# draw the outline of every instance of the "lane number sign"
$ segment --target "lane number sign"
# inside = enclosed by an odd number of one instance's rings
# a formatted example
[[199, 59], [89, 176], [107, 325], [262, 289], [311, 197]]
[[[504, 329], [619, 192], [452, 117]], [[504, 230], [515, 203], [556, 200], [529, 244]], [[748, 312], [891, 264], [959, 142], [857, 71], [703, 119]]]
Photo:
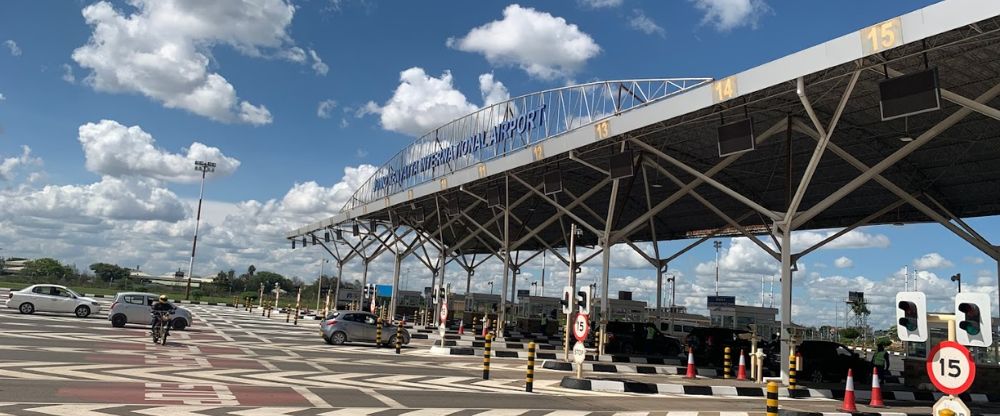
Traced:
[[712, 86], [713, 98], [713, 103], [719, 103], [733, 98], [739, 95], [737, 81], [735, 76], [732, 76], [713, 82]]
[[931, 381], [944, 394], [957, 395], [963, 393], [971, 386], [975, 378], [976, 368], [968, 350], [962, 345], [952, 341], [943, 341], [937, 345], [929, 352], [926, 364], [926, 370]]
[[861, 38], [863, 52], [867, 55], [884, 51], [903, 44], [902, 27], [901, 19], [897, 17], [892, 19], [870, 26], [859, 31]]
[[573, 332], [574, 336], [580, 343], [584, 342], [589, 334], [590, 329], [589, 326], [589, 316], [585, 314], [577, 314], [573, 327]]

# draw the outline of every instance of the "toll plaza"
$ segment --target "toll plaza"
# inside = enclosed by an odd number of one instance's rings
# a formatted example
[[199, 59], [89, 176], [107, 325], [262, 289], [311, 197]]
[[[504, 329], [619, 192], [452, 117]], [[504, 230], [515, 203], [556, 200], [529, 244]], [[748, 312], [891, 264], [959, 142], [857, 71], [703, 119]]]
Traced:
[[[293, 247], [319, 246], [336, 259], [339, 274], [347, 267], [361, 269], [365, 286], [369, 263], [383, 254], [394, 260], [393, 288], [399, 287], [401, 262], [412, 255], [434, 274], [429, 285], [447, 291], [443, 278], [448, 271], [463, 271], [467, 282], [449, 291], [465, 294], [485, 258], [498, 258], [504, 267], [498, 282], [497, 338], [508, 337], [518, 291], [516, 275], [543, 252], [568, 270], [567, 286], [578, 290], [576, 275], [584, 265], [600, 268], [593, 311], [598, 355], [604, 353], [606, 328], [618, 309], [609, 294], [610, 254], [615, 245], [635, 250], [657, 273], [655, 312], [663, 313], [663, 285], [667, 267], [690, 249], [717, 236], [745, 236], [781, 265], [780, 288], [781, 382], [794, 383], [792, 288], [799, 262], [809, 254], [861, 225], [937, 222], [991, 259], [1000, 260], [998, 247], [966, 222], [967, 218], [1000, 214], [1000, 100], [1000, 3], [951, 0], [881, 22], [750, 69], [720, 78], [670, 78], [600, 81], [532, 93], [493, 104], [427, 133], [401, 150], [360, 187], [338, 215], [290, 231], [286, 236]], [[828, 238], [801, 249], [790, 244], [794, 230], [839, 229]], [[689, 240], [690, 244], [676, 252], [664, 252], [657, 241]], [[396, 316], [399, 291], [393, 289], [388, 315]], [[426, 315], [437, 316], [445, 303], [438, 302]], [[733, 314], [736, 326], [744, 314]], [[579, 254], [577, 246], [593, 247]]]

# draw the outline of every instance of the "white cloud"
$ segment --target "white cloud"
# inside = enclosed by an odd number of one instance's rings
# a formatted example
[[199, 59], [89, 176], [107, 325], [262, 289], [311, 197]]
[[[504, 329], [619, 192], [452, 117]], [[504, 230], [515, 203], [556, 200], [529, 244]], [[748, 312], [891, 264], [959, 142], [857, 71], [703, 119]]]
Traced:
[[90, 72], [85, 81], [97, 90], [116, 93], [137, 92], [162, 103], [165, 107], [183, 109], [218, 121], [251, 123], [255, 125], [271, 123], [271, 117], [266, 107], [239, 100], [233, 86], [222, 75], [208, 71], [212, 59], [211, 49], [217, 45], [228, 45], [245, 55], [253, 57], [272, 56], [294, 60], [301, 55], [301, 49], [293, 46], [287, 31], [296, 8], [282, 0], [253, 0], [251, 5], [235, 2], [196, 2], [177, 0], [133, 0], [135, 10], [130, 14], [116, 10], [110, 3], [102, 1], [83, 8], [83, 16], [94, 32], [87, 44], [76, 49], [72, 55], [75, 62]]
[[578, 3], [586, 7], [595, 9], [600, 8], [610, 8], [617, 7], [623, 4], [623, 0], [578, 0]]
[[[20, 156], [0, 159], [0, 181], [10, 182], [15, 178], [17, 169], [22, 167], [34, 165], [38, 166], [42, 164], [42, 160], [31, 156], [31, 151], [30, 147], [26, 145], [21, 146], [22, 152]], [[0, 95], [0, 99], [2, 99], [2, 95]]]
[[355, 154], [356, 158], [362, 159], [368, 156], [369, 153], [364, 149], [360, 148], [357, 148]]
[[451, 73], [447, 70], [438, 78], [427, 75], [422, 68], [414, 67], [400, 72], [400, 84], [386, 104], [380, 107], [371, 102], [359, 110], [359, 114], [376, 112], [380, 114], [382, 127], [387, 130], [398, 132], [413, 136], [419, 136], [450, 121], [475, 111], [478, 107], [468, 102], [464, 94], [454, 88]]
[[0, 94], [0, 101], [5, 101], [6, 99], [6, 98], [1, 92]]
[[296, 183], [286, 194], [281, 202], [284, 209], [291, 213], [297, 214], [326, 215], [332, 215], [340, 210], [359, 187], [376, 172], [376, 168], [371, 165], [364, 164], [357, 167], [346, 167], [341, 181], [330, 187], [323, 187], [313, 181], [302, 183]]
[[835, 259], [834, 264], [837, 268], [849, 268], [853, 266], [853, 260], [844, 256], [842, 256]]
[[324, 63], [315, 50], [309, 48], [309, 54], [313, 61], [312, 68], [317, 75], [326, 76], [329, 70], [328, 65]]
[[328, 119], [331, 117], [331, 113], [333, 109], [337, 106], [337, 101], [330, 99], [319, 102], [317, 109], [317, 117]]
[[62, 67], [63, 71], [62, 80], [68, 83], [73, 84], [77, 81], [72, 67], [68, 64], [63, 64]]
[[932, 252], [924, 255], [919, 258], [914, 260], [914, 264], [918, 270], [922, 270], [953, 267], [953, 263], [936, 252]]
[[716, 30], [724, 32], [743, 26], [748, 26], [756, 30], [760, 18], [764, 15], [771, 12], [771, 9], [764, 0], [691, 0], [696, 8], [705, 13], [701, 24], [711, 24]]
[[966, 263], [973, 264], [982, 264], [984, 263], [984, 259], [980, 257], [972, 256], [968, 256], [963, 259]]
[[563, 18], [514, 4], [506, 7], [503, 12], [503, 19], [490, 22], [473, 29], [462, 38], [449, 38], [446, 43], [449, 47], [467, 52], [480, 53], [493, 65], [510, 65], [517, 66], [533, 77], [545, 80], [568, 77], [577, 71], [591, 58], [597, 55], [601, 49], [589, 35], [583, 32], [574, 24], [569, 23]]
[[83, 148], [87, 169], [98, 174], [115, 177], [128, 176], [139, 176], [174, 182], [194, 182], [200, 180], [200, 174], [192, 168], [195, 161], [209, 161], [217, 164], [213, 177], [232, 174], [240, 165], [239, 160], [224, 155], [220, 149], [195, 142], [186, 150], [186, 154], [175, 154], [156, 147], [154, 138], [138, 126], [127, 127], [113, 120], [102, 120], [97, 123], [88, 123], [79, 127], [79, 140]]
[[[822, 247], [825, 249], [847, 249], [870, 248], [887, 248], [890, 244], [890, 240], [886, 235], [880, 234], [870, 234], [857, 230], [853, 230], [848, 232]], [[793, 233], [792, 240], [793, 249], [797, 251], [807, 248], [820, 242], [838, 232], [831, 230], [829, 231], [798, 231]]]
[[503, 83], [495, 80], [492, 73], [484, 73], [479, 76], [479, 85], [484, 107], [493, 104], [505, 101], [509, 99], [510, 95], [507, 89]]
[[0, 194], [4, 206], [1, 211], [9, 215], [56, 220], [78, 223], [88, 223], [99, 219], [122, 220], [147, 220], [178, 221], [185, 216], [184, 206], [174, 193], [160, 186], [159, 181], [142, 178], [116, 178], [104, 175], [100, 182], [88, 185], [80, 185], [46, 186], [38, 190], [22, 188]]
[[657, 35], [661, 37], [665, 37], [665, 30], [649, 17], [641, 10], [635, 8], [633, 15], [629, 21], [629, 26], [633, 29], [649, 35]]
[[8, 48], [9, 51], [12, 56], [20, 56], [22, 53], [21, 49], [20, 49], [15, 41], [11, 40], [8, 40], [4, 41], [4, 46]]

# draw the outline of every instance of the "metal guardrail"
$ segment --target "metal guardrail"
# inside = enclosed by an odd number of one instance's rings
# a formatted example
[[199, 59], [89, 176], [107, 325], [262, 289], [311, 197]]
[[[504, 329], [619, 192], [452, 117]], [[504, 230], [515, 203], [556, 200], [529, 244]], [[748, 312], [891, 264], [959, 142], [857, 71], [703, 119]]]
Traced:
[[490, 105], [438, 128], [417, 139], [394, 156], [361, 185], [341, 210], [346, 211], [402, 191], [458, 170], [491, 160], [619, 113], [655, 102], [710, 82], [712, 78], [666, 78], [605, 81], [570, 86], [528, 94]]

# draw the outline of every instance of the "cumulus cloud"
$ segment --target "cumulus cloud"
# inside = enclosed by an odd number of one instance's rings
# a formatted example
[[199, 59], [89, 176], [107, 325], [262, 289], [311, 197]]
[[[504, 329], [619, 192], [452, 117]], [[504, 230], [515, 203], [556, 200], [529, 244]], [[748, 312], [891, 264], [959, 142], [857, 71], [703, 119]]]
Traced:
[[980, 257], [974, 256], [967, 256], [963, 259], [966, 263], [973, 264], [982, 264], [984, 263], [984, 259]]
[[72, 67], [68, 64], [62, 64], [63, 73], [61, 77], [65, 82], [72, 84], [76, 83], [76, 78]]
[[[478, 106], [468, 101], [463, 93], [454, 88], [451, 71], [445, 71], [438, 77], [429, 76], [421, 67], [414, 67], [400, 72], [400, 83], [389, 100], [382, 107], [372, 101], [355, 111], [355, 115], [359, 117], [369, 114], [379, 114], [381, 125], [384, 129], [414, 136], [420, 136], [434, 129], [477, 110]], [[487, 105], [510, 98], [505, 85], [494, 79], [492, 74], [482, 74], [479, 78], [481, 94]]]
[[[833, 241], [822, 247], [826, 249], [850, 249], [873, 248], [886, 248], [890, 246], [890, 241], [889, 237], [883, 234], [871, 234], [856, 230], [852, 230], [839, 237]], [[830, 229], [830, 231], [802, 231], [794, 232], [792, 238], [793, 249], [797, 251], [807, 248], [820, 242], [838, 232]]]
[[578, 3], [586, 7], [595, 9], [600, 8], [610, 8], [617, 7], [623, 4], [623, 0], [578, 0]]
[[84, 8], [82, 12], [87, 24], [94, 28], [87, 44], [76, 49], [71, 56], [75, 62], [90, 72], [86, 78], [86, 83], [99, 91], [116, 93], [137, 92], [161, 103], [167, 108], [178, 108], [222, 122], [241, 122], [256, 125], [271, 123], [271, 116], [266, 107], [239, 100], [234, 87], [219, 73], [210, 72], [211, 50], [215, 45], [227, 45], [250, 57], [282, 57], [293, 60], [302, 54], [301, 49], [293, 46], [287, 31], [296, 8], [282, 0], [254, 0], [247, 4], [236, 2], [194, 2], [178, 0], [132, 0], [135, 11], [130, 14], [115, 9], [110, 2], [101, 1]]
[[691, 0], [696, 8], [705, 13], [701, 23], [711, 25], [717, 30], [721, 32], [729, 31], [736, 28], [748, 26], [756, 30], [760, 18], [764, 15], [770, 13], [771, 9], [764, 0]]
[[665, 30], [649, 17], [641, 10], [635, 9], [632, 16], [629, 21], [629, 27], [640, 32], [650, 35], [657, 35], [661, 37], [665, 37]]
[[160, 186], [159, 181], [142, 178], [117, 178], [106, 176], [96, 183], [85, 185], [46, 186], [37, 190], [25, 190], [9, 191], [0, 196], [4, 201], [2, 210], [7, 213], [19, 216], [78, 222], [88, 222], [92, 219], [177, 221], [183, 218], [186, 212], [184, 206], [174, 193]]
[[358, 188], [376, 172], [375, 166], [364, 164], [357, 167], [346, 167], [341, 181], [330, 187], [323, 187], [313, 181], [302, 183], [296, 183], [286, 194], [281, 202], [285, 210], [291, 213], [300, 214], [327, 214], [331, 215], [339, 211]]
[[86, 168], [92, 172], [113, 177], [132, 176], [145, 177], [174, 182], [194, 182], [200, 180], [200, 174], [192, 168], [195, 161], [209, 161], [217, 164], [214, 176], [231, 174], [241, 165], [237, 159], [224, 155], [220, 149], [195, 142], [185, 150], [186, 154], [176, 154], [156, 147], [155, 138], [138, 126], [127, 127], [113, 120], [102, 120], [97, 123], [88, 123], [80, 126], [78, 139], [82, 146], [86, 160]]
[[6, 40], [3, 45], [8, 48], [9, 52], [12, 56], [20, 56], [22, 53], [22, 51], [14, 40]]
[[495, 80], [492, 73], [484, 73], [479, 76], [479, 85], [484, 107], [489, 105], [508, 100], [511, 96], [503, 83]]
[[0, 102], [5, 101], [6, 99], [6, 98], [1, 92], [0, 94]]
[[[42, 160], [40, 158], [32, 157], [30, 147], [26, 145], [21, 146], [22, 152], [20, 156], [5, 158], [0, 159], [0, 181], [10, 182], [15, 178], [17, 169], [27, 166], [33, 165], [38, 166], [42, 164]], [[0, 95], [0, 101], [2, 101], [2, 95]]]
[[849, 268], [853, 266], [853, 260], [844, 256], [842, 256], [835, 259], [834, 264], [837, 268]]
[[467, 52], [480, 53], [493, 65], [510, 65], [519, 67], [532, 77], [547, 80], [570, 76], [581, 68], [590, 59], [597, 55], [601, 49], [591, 36], [583, 32], [574, 24], [570, 24], [563, 18], [512, 3], [503, 10], [503, 19], [490, 22], [473, 29], [461, 38], [449, 38], [446, 43], [448, 47]]
[[317, 109], [317, 117], [327, 119], [331, 118], [331, 113], [333, 109], [337, 106], [337, 101], [330, 99], [319, 102]]
[[919, 258], [914, 260], [914, 265], [919, 269], [924, 270], [931, 269], [952, 267], [953, 263], [936, 252], [932, 252], [924, 255]]
[[326, 76], [329, 70], [328, 65], [324, 63], [315, 50], [309, 49], [309, 54], [313, 61], [312, 68], [317, 75]]

